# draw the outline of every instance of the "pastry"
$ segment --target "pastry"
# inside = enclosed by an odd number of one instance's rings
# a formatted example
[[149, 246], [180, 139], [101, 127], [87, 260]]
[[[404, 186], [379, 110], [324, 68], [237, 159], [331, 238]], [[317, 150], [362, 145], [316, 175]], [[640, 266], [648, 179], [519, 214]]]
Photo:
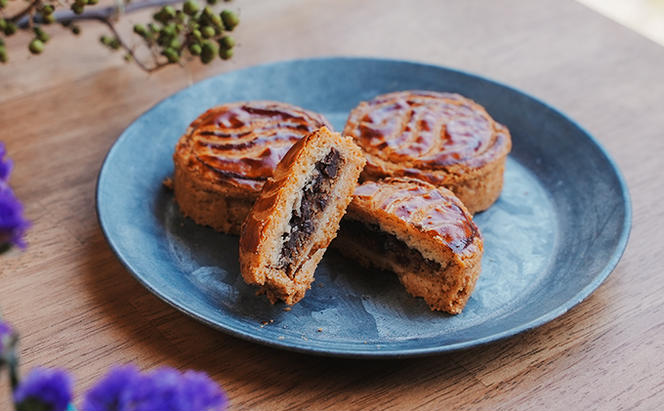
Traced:
[[452, 190], [462, 201], [472, 214], [485, 209], [496, 201], [502, 189], [505, 160], [511, 148], [511, 137], [507, 128], [493, 120], [483, 107], [460, 95], [427, 91], [402, 91], [379, 96], [370, 101], [360, 103], [350, 114], [343, 135], [352, 136], [365, 153], [367, 160], [367, 165], [362, 175], [362, 180], [401, 176], [417, 178]]
[[352, 201], [343, 220], [334, 246], [344, 254], [367, 266], [395, 272], [406, 290], [415, 297], [422, 297], [431, 309], [456, 314], [461, 312], [470, 296], [480, 272], [483, 249], [482, 237], [470, 214], [462, 203], [451, 191], [420, 180], [407, 178], [388, 178], [384, 180], [366, 182], [356, 188]]
[[182, 213], [202, 225], [207, 225], [219, 231], [238, 234], [242, 223], [266, 181], [271, 177], [277, 164], [296, 141], [322, 126], [329, 125], [323, 116], [286, 103], [266, 101], [251, 101], [226, 104], [210, 109], [193, 121], [178, 143], [173, 157], [175, 168], [173, 182], [175, 198]]
[[351, 199], [365, 161], [360, 150], [351, 139], [331, 132], [324, 126], [296, 143], [277, 166], [272, 179], [267, 182], [243, 225], [240, 240], [240, 263], [242, 276], [248, 284], [259, 285], [272, 303], [281, 300], [290, 305], [299, 301], [305, 294], [314, 279], [314, 272], [330, 242], [336, 235], [340, 221]]

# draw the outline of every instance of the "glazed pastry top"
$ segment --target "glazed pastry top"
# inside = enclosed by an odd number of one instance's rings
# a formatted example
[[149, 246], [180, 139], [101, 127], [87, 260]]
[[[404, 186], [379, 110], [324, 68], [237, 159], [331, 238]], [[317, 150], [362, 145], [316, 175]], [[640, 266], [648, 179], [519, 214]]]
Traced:
[[511, 147], [509, 131], [491, 118], [485, 109], [471, 100], [457, 94], [422, 91], [403, 91], [381, 95], [367, 102], [362, 102], [351, 112], [343, 134], [352, 136], [367, 155], [369, 163], [388, 175], [395, 174], [386, 168], [397, 168], [403, 171], [402, 175], [408, 175], [408, 169], [421, 170], [450, 170], [458, 166], [469, 168], [478, 168], [507, 154]]
[[482, 240], [481, 235], [470, 214], [456, 196], [449, 190], [419, 180], [406, 178], [388, 178], [383, 180], [366, 182], [359, 186], [355, 190], [352, 208], [359, 207], [374, 215], [380, 214], [387, 217], [392, 221], [398, 221], [415, 229], [417, 233], [431, 237], [444, 244], [456, 254], [468, 254], [473, 253], [482, 248]]
[[258, 193], [267, 179], [272, 176], [276, 166], [292, 146], [299, 139], [322, 126], [330, 126], [323, 116], [286, 103], [267, 101], [253, 101], [227, 104], [210, 109], [193, 121], [177, 146], [176, 155], [180, 152], [187, 157], [187, 166], [195, 168], [204, 176], [212, 180]]

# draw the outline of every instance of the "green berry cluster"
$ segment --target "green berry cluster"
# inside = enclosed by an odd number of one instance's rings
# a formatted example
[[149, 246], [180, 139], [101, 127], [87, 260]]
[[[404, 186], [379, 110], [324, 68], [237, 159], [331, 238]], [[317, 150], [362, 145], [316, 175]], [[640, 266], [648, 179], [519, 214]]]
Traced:
[[[0, 33], [4, 33], [6, 36], [10, 36], [14, 34], [17, 29], [16, 25], [11, 22], [0, 17]], [[0, 63], [6, 63], [8, 60], [8, 56], [4, 41], [1, 37], [0, 40]], [[6, 4], [6, 0], [0, 0], [0, 8], [3, 8]]]
[[148, 46], [156, 49], [170, 63], [178, 63], [187, 52], [205, 64], [209, 63], [217, 56], [223, 59], [232, 58], [235, 41], [227, 32], [231, 31], [239, 24], [239, 18], [235, 12], [228, 10], [217, 13], [209, 6], [202, 7], [194, 0], [186, 0], [179, 9], [170, 5], [162, 7], [153, 16], [154, 21], [146, 25], [138, 24], [134, 26], [133, 31], [144, 39]]
[[[138, 24], [133, 27], [134, 33], [141, 37], [149, 48], [153, 50], [155, 55], [164, 57], [154, 59], [156, 68], [168, 64], [180, 62], [185, 57], [198, 59], [206, 65], [218, 57], [225, 60], [232, 58], [236, 40], [229, 34], [239, 23], [239, 16], [231, 10], [215, 11], [211, 6], [217, 4], [219, 0], [204, 0], [208, 4], [202, 6], [194, 0], [185, 0], [180, 7], [168, 5], [159, 9], [153, 16], [153, 20], [147, 24]], [[13, 36], [18, 30], [30, 30], [35, 33], [27, 46], [31, 54], [41, 54], [50, 38], [44, 27], [56, 22], [55, 9], [61, 7], [68, 7], [77, 15], [84, 14], [86, 6], [97, 5], [100, 0], [63, 0], [67, 3], [53, 0], [37, 0], [30, 7], [28, 24], [18, 27], [17, 23], [24, 14], [11, 17], [0, 17], [0, 63], [8, 62], [8, 56], [3, 37]], [[133, 61], [133, 51], [115, 33], [114, 37], [106, 35], [100, 37], [101, 44], [112, 50], [124, 49], [126, 53], [124, 57], [128, 61]], [[80, 27], [70, 20], [59, 22], [76, 35], [80, 34]], [[0, 0], [0, 10], [6, 7], [8, 0]], [[142, 68], [152, 71], [138, 61]]]
[[8, 37], [13, 35], [17, 32], [18, 28], [18, 27], [14, 22], [0, 18], [0, 31], [1, 31]]
[[0, 63], [4, 63], [7, 62], [8, 58], [7, 51], [3, 40], [0, 37]]
[[33, 29], [35, 36], [31, 41], [28, 46], [29, 50], [32, 54], [39, 54], [43, 52], [45, 44], [49, 41], [50, 37], [47, 33], [43, 31], [41, 27], [35, 26]]
[[[34, 36], [28, 44], [28, 50], [33, 54], [41, 54], [50, 38], [49, 34], [44, 31], [43, 26], [53, 24], [56, 20], [54, 13], [56, 5], [43, 1], [35, 3], [30, 15], [30, 24], [26, 27], [21, 29], [29, 30], [31, 26]], [[0, 18], [0, 34], [4, 34], [7, 37], [14, 35], [19, 29], [15, 19], [6, 18]], [[2, 38], [0, 38], [0, 63], [6, 63], [8, 60], [8, 54]], [[69, 22], [62, 23], [62, 25], [71, 29], [72, 33], [76, 34], [80, 34], [80, 27]], [[7, 4], [7, 0], [0, 0], [0, 9], [4, 8]], [[86, 0], [86, 4], [97, 4], [99, 0]], [[81, 4], [80, 0], [72, 5]]]
[[79, 15], [83, 13], [86, 6], [91, 5], [97, 5], [99, 0], [74, 0], [70, 7], [70, 8], [75, 14]]
[[105, 46], [108, 47], [113, 50], [117, 50], [120, 49], [121, 45], [120, 40], [116, 37], [112, 37], [104, 35], [103, 34], [100, 38], [100, 43]]

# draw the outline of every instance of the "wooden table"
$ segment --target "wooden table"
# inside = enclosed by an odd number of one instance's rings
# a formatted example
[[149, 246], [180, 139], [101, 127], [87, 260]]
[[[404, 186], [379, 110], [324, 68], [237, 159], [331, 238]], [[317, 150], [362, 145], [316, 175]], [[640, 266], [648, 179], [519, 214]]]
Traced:
[[[664, 49], [573, 1], [547, 0], [464, 1], [306, 0], [236, 0], [243, 21], [236, 34], [239, 43], [234, 60], [206, 67], [194, 64], [184, 69], [173, 67], [149, 76], [96, 44], [103, 27], [86, 25], [81, 39], [57, 31], [43, 56], [29, 58], [11, 41], [12, 65], [0, 67], [0, 134], [16, 164], [12, 183], [34, 225], [28, 233], [29, 249], [0, 260], [0, 301], [5, 315], [22, 333], [21, 351], [24, 371], [36, 365], [67, 367], [76, 377], [78, 394], [115, 363], [135, 362], [146, 369], [164, 365], [205, 370], [227, 390], [234, 409], [414, 409], [664, 409], [664, 284], [662, 255], [664, 214], [658, 201], [664, 201]], [[318, 55], [382, 56], [430, 62], [475, 72], [523, 89], [559, 108], [584, 125], [613, 154], [631, 189], [634, 215], [630, 245], [614, 273], [591, 297], [555, 321], [519, 336], [463, 352], [412, 360], [364, 361], [319, 358], [272, 349], [233, 338], [189, 318], [159, 300], [135, 281], [112, 253], [97, 224], [94, 207], [95, 179], [107, 149], [130, 122], [159, 100], [197, 80], [216, 74], [268, 61]], [[9, 409], [4, 388], [0, 408]]]

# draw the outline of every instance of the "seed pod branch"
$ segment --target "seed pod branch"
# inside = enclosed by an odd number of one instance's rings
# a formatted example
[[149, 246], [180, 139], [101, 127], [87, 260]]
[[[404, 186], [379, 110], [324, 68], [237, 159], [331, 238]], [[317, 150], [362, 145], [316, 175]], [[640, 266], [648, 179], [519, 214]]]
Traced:
[[134, 62], [143, 70], [149, 73], [153, 72], [169, 64], [167, 63], [161, 63], [156, 61], [156, 56], [155, 56], [155, 61], [153, 65], [149, 66], [144, 63], [139, 59], [136, 56], [134, 49], [130, 47], [123, 41], [121, 36], [110, 19], [111, 18], [99, 18], [97, 20], [107, 25], [107, 26], [113, 34], [116, 39], [118, 39], [121, 48], [125, 50], [127, 54], [129, 54]]
[[[225, 60], [232, 57], [235, 40], [227, 34], [239, 24], [239, 17], [235, 12], [225, 9], [220, 12], [212, 10], [211, 5], [216, 4], [216, 0], [206, 0], [208, 6], [202, 7], [194, 0], [143, 0], [139, 1], [119, 0], [116, 5], [104, 7], [89, 7], [96, 5], [99, 0], [33, 0], [29, 6], [8, 18], [0, 18], [0, 32], [9, 37], [19, 30], [33, 30], [35, 34], [28, 47], [32, 54], [41, 54], [50, 37], [41, 26], [57, 22], [71, 29], [72, 33], [79, 34], [80, 28], [74, 23], [82, 21], [97, 21], [107, 26], [113, 37], [103, 36], [99, 39], [102, 44], [112, 50], [122, 50], [125, 54], [125, 60], [135, 62], [139, 68], [149, 73], [171, 64], [181, 64], [185, 60], [199, 59], [204, 64], [211, 62], [215, 56]], [[153, 16], [153, 21], [146, 25], [138, 24], [134, 26], [133, 31], [141, 39], [141, 43], [149, 50], [151, 58], [140, 59], [136, 50], [114, 24], [122, 15], [145, 9], [160, 7]], [[8, 59], [3, 40], [0, 35], [0, 63], [6, 63]], [[4, 7], [0, 0], [0, 10]], [[70, 10], [63, 10], [66, 6]]]

